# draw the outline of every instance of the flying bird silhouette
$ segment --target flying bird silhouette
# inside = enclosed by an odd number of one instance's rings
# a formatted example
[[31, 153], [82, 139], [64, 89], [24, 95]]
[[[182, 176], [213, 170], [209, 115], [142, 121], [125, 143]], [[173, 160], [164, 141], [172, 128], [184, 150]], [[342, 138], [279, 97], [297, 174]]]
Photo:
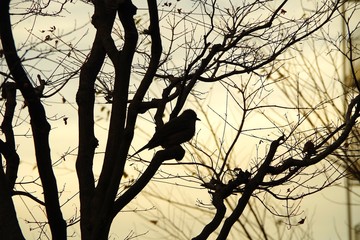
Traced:
[[187, 109], [182, 114], [166, 123], [162, 126], [157, 129], [153, 136], [147, 144], [141, 148], [136, 152], [129, 157], [131, 157], [137, 154], [146, 149], [151, 149], [161, 145], [164, 149], [175, 146], [190, 140], [194, 136], [195, 132], [195, 124], [197, 120], [200, 120], [192, 109]]

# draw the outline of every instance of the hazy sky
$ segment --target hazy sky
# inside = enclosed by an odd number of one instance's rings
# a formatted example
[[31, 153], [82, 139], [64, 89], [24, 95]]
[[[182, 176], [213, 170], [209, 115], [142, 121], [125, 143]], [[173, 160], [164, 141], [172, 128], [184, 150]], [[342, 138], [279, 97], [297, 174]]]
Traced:
[[[327, 189], [315, 195], [309, 196], [302, 201], [300, 206], [303, 212], [302, 216], [307, 218], [305, 224], [299, 227], [310, 230], [313, 239], [326, 239], [330, 240], [341, 239], [347, 239], [347, 229], [346, 194], [345, 189], [340, 186], [344, 184], [339, 181], [339, 186], [335, 186]], [[48, 117], [53, 116], [60, 117], [58, 121], [51, 122], [53, 129], [51, 132], [52, 152], [54, 160], [59, 159], [65, 151], [72, 150], [77, 144], [77, 119], [75, 97], [77, 82], [73, 80], [63, 93], [69, 103], [74, 104], [74, 108], [60, 104], [58, 99], [52, 105], [56, 108], [48, 108]], [[48, 29], [52, 26], [56, 26], [59, 32], [65, 32], [73, 28], [74, 25], [79, 26], [89, 22], [93, 11], [91, 6], [76, 1], [75, 4], [68, 6], [69, 15], [65, 13], [63, 18], [39, 18], [35, 23], [31, 18], [14, 28], [14, 33], [17, 44], [22, 44], [28, 36], [28, 28], [33, 27], [35, 32], [40, 32], [44, 29]], [[62, 162], [60, 171], [57, 172], [59, 178], [58, 185], [60, 189], [67, 184], [65, 195], [69, 197], [73, 196], [77, 187], [77, 182], [74, 171], [74, 159], [69, 158], [69, 160]], [[33, 163], [33, 158], [30, 154], [31, 139], [20, 138], [18, 141], [20, 154], [28, 156], [22, 159], [21, 171], [31, 179], [29, 171], [35, 171]], [[132, 229], [142, 231], [139, 221], [125, 226], [121, 223], [124, 219], [116, 219], [112, 227], [113, 234], [121, 239], [126, 236], [128, 231]], [[86, 47], [91, 46], [94, 34], [94, 30], [93, 25], [89, 24], [79, 32], [79, 35], [87, 34], [81, 40], [68, 38], [73, 44]], [[284, 8], [289, 16], [291, 16], [299, 14], [297, 1], [290, 1]], [[353, 217], [353, 224], [360, 223], [360, 201], [357, 197], [357, 207], [352, 207]], [[76, 210], [75, 204], [67, 208], [64, 213], [65, 217], [71, 217]], [[139, 8], [138, 15], [145, 14], [144, 6], [140, 6], [146, 1], [133, 1]], [[106, 128], [97, 128], [97, 134], [100, 139], [106, 138]], [[194, 2], [182, 0], [178, 4], [185, 9], [189, 5]], [[29, 233], [27, 225], [23, 224], [27, 239], [31, 236], [35, 237], [36, 233]], [[61, 120], [61, 116], [66, 116], [70, 118], [66, 127]], [[141, 221], [139, 218], [129, 213], [133, 218], [124, 217], [128, 220]], [[29, 211], [24, 209], [24, 218], [29, 219]], [[100, 149], [104, 148], [105, 141], [100, 141]], [[217, 98], [213, 100], [209, 100], [209, 104], [216, 104]], [[29, 210], [40, 213], [39, 209], [35, 207]], [[16, 199], [16, 203], [20, 206], [22, 205], [21, 199]], [[360, 187], [355, 187], [354, 192], [359, 194]], [[29, 74], [35, 76], [37, 72], [30, 72]], [[26, 128], [21, 128], [21, 132], [26, 132]], [[198, 126], [205, 128], [204, 124]], [[193, 198], [195, 206], [196, 198]], [[69, 184], [69, 179], [73, 179]], [[105, 126], [104, 122], [100, 123]], [[336, 26], [340, 29], [340, 25]], [[98, 114], [102, 116], [100, 112]]]

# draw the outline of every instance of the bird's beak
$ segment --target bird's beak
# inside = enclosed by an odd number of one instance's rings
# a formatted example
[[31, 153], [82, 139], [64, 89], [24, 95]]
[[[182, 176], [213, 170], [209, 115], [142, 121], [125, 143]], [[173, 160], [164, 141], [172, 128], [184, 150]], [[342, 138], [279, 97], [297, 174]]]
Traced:
[[199, 118], [196, 118], [196, 120], [201, 121]]

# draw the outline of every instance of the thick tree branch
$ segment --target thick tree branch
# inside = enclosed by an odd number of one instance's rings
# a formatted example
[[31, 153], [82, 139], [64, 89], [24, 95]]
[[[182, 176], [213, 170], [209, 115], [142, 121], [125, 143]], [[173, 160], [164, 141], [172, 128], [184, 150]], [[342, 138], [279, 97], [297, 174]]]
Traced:
[[241, 197], [238, 201], [237, 205], [233, 211], [230, 215], [225, 221], [223, 225], [219, 235], [217, 239], [219, 240], [223, 240], [227, 239], [227, 237], [234, 223], [238, 220], [246, 206], [253, 192], [259, 185], [262, 181], [264, 177], [267, 173], [268, 168], [271, 163], [280, 144], [284, 140], [284, 136], [282, 136], [271, 143], [269, 151], [265, 159], [255, 176], [251, 179], [249, 181], [246, 185], [243, 193]]
[[171, 115], [171, 119], [177, 116], [185, 103], [186, 100], [191, 91], [199, 78], [204, 72], [208, 65], [216, 54], [223, 49], [221, 44], [216, 44], [211, 47], [211, 49], [209, 53], [205, 58], [201, 60], [201, 64], [192, 76], [188, 84], [185, 87], [185, 84], [179, 96], [178, 100], [174, 109]]
[[129, 202], [135, 198], [150, 181], [156, 173], [159, 168], [164, 161], [174, 159], [181, 160], [185, 154], [185, 150], [180, 146], [176, 146], [171, 148], [158, 151], [154, 156], [149, 165], [144, 172], [136, 182], [122, 195], [116, 200], [114, 205], [113, 212], [112, 216], [115, 217], [117, 213], [121, 211]]
[[58, 196], [56, 181], [52, 168], [49, 143], [49, 136], [50, 126], [46, 118], [45, 110], [41, 103], [39, 98], [36, 94], [18, 56], [14, 41], [10, 19], [9, 6], [9, 1], [1, 1], [0, 6], [0, 31], [1, 41], [3, 46], [5, 58], [11, 74], [25, 99], [28, 105], [29, 113], [31, 120], [31, 124], [38, 170], [42, 183], [44, 192], [44, 196], [46, 204], [46, 210], [53, 239], [66, 239], [66, 224], [62, 216]]
[[[7, 177], [6, 177], [2, 167], [1, 166], [0, 173], [0, 195], [1, 193], [0, 202], [0, 235], [2, 239], [25, 239], [20, 228], [17, 218], [17, 216], [13, 202], [11, 198], [11, 193], [9, 189], [9, 185]], [[0, 156], [0, 162], [1, 160], [1, 154]]]
[[[110, 121], [109, 132], [103, 166], [97, 187], [95, 193], [94, 203], [98, 208], [95, 212], [92, 217], [95, 223], [92, 238], [97, 240], [102, 239], [107, 239], [111, 222], [112, 208], [119, 185], [123, 174], [126, 158], [131, 140], [127, 140], [132, 138], [130, 131], [124, 131], [128, 100], [128, 94], [131, 70], [132, 62], [136, 47], [138, 35], [136, 26], [133, 17], [136, 12], [136, 7], [128, 0], [120, 4], [118, 11], [119, 17], [125, 32], [124, 45], [121, 52], [117, 51], [117, 57], [111, 57], [115, 68], [115, 79], [113, 95], [112, 110]], [[107, 38], [112, 36], [101, 36]]]
[[157, 6], [157, 2], [153, 0], [148, 0], [150, 20], [149, 32], [151, 37], [151, 56], [150, 60], [149, 65], [143, 78], [138, 89], [135, 94], [134, 97], [129, 106], [127, 121], [126, 126], [126, 130], [129, 134], [129, 139], [124, 139], [125, 143], [124, 147], [129, 147], [133, 138], [137, 115], [139, 112], [143, 112], [144, 105], [142, 103], [143, 99], [149, 88], [153, 80], [159, 65], [159, 63], [162, 51], [162, 46], [160, 34], [159, 21], [158, 11]]
[[193, 240], [197, 240], [208, 239], [208, 238], [217, 228], [221, 223], [224, 217], [226, 212], [226, 208], [224, 202], [225, 196], [226, 198], [226, 193], [224, 192], [225, 188], [224, 188], [219, 187], [213, 194], [212, 204], [216, 207], [216, 212], [213, 218], [203, 229], [201, 233], [197, 236], [193, 238]]
[[6, 139], [6, 143], [1, 142], [0, 152], [3, 154], [6, 160], [6, 176], [9, 182], [9, 189], [12, 190], [14, 186], [17, 176], [18, 169], [20, 160], [15, 148], [15, 141], [13, 129], [12, 124], [16, 103], [16, 84], [13, 82], [6, 82], [3, 86], [2, 92], [2, 96], [6, 101], [6, 107], [3, 121], [1, 125], [1, 130], [5, 135]]
[[83, 239], [89, 239], [91, 235], [91, 225], [90, 221], [92, 213], [93, 207], [91, 203], [93, 197], [95, 186], [93, 172], [93, 161], [95, 150], [98, 144], [98, 141], [95, 136], [94, 131], [94, 123], [95, 83], [97, 75], [101, 68], [105, 58], [105, 51], [102, 45], [101, 35], [97, 33], [92, 49], [87, 61], [86, 61], [81, 69], [79, 87], [76, 98], [78, 106], [79, 140], [78, 156], [76, 162], [76, 168], [79, 182], [80, 200], [80, 209], [82, 221], [80, 222], [82, 235]]

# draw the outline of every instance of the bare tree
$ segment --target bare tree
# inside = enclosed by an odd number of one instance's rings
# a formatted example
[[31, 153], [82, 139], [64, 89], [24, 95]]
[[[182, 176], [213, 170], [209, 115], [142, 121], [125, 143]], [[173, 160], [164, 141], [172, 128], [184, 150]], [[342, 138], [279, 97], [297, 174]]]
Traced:
[[[275, 215], [285, 217], [292, 226], [291, 217], [297, 215], [295, 202], [330, 185], [343, 174], [327, 178], [320, 187], [310, 184], [314, 177], [340, 172], [328, 159], [348, 138], [359, 115], [359, 95], [355, 94], [348, 102], [345, 118], [330, 131], [321, 132], [321, 142], [310, 141], [298, 129], [304, 122], [307, 116], [299, 116], [295, 122], [289, 118], [277, 125], [271, 118], [274, 113], [282, 110], [299, 113], [299, 105], [285, 105], [275, 102], [267, 103], [263, 100], [272, 99], [269, 90], [278, 83], [266, 79], [269, 73], [276, 72], [279, 64], [288, 62], [283, 57], [286, 51], [326, 27], [331, 26], [332, 20], [338, 16], [343, 1], [328, 1], [310, 6], [304, 15], [287, 17], [288, 2], [258, 1], [227, 2], [223, 1], [196, 1], [190, 6], [182, 2], [166, 1], [159, 3], [149, 0], [145, 8], [138, 9], [130, 0], [113, 1], [93, 1], [94, 11], [92, 22], [96, 32], [90, 52], [86, 57], [75, 46], [62, 44], [71, 49], [64, 56], [64, 61], [59, 64], [64, 75], [55, 75], [54, 81], [47, 81], [40, 74], [37, 81], [27, 74], [25, 60], [19, 56], [12, 30], [10, 7], [16, 8], [19, 4], [4, 0], [0, 4], [0, 33], [7, 70], [1, 74], [6, 77], [2, 89], [6, 104], [2, 129], [6, 139], [1, 146], [1, 152], [5, 159], [1, 176], [1, 224], [1, 233], [5, 239], [22, 238], [12, 200], [20, 158], [16, 153], [15, 140], [11, 125], [16, 89], [20, 91], [29, 115], [37, 167], [44, 197], [41, 201], [27, 192], [28, 196], [44, 206], [53, 239], [67, 239], [67, 225], [73, 225], [75, 220], [65, 221], [62, 212], [50, 151], [49, 137], [50, 127], [43, 102], [44, 98], [61, 94], [61, 88], [79, 73], [79, 85], [76, 97], [78, 117], [78, 151], [76, 157], [76, 170], [79, 182], [81, 239], [107, 239], [114, 218], [160, 173], [164, 180], [181, 179], [210, 193], [214, 215], [193, 239], [206, 239], [212, 234], [216, 234], [218, 239], [226, 239], [242, 215], [251, 198], [258, 199], [263, 206]], [[224, 123], [220, 138], [212, 123], [209, 111], [198, 109], [198, 116], [202, 116], [210, 131], [214, 147], [205, 143], [206, 138], [199, 132], [186, 150], [179, 145], [164, 148], [156, 152], [150, 161], [137, 154], [132, 157], [134, 142], [146, 130], [135, 127], [143, 118], [155, 123], [157, 130], [175, 118], [195, 101], [200, 103], [213, 92], [201, 90], [207, 84], [226, 90], [225, 105], [211, 111]], [[111, 112], [107, 129], [106, 146], [102, 155], [103, 164], [99, 176], [95, 176], [93, 168], [99, 141], [95, 133], [95, 107], [97, 101], [109, 107]], [[247, 166], [239, 166], [239, 159], [246, 158], [237, 152], [239, 140], [255, 139], [258, 150]], [[286, 202], [286, 213], [281, 213], [262, 199], [265, 195]], [[145, 166], [135, 181], [127, 182], [127, 170], [134, 163]], [[33, 2], [34, 8], [23, 16], [47, 16], [47, 6]], [[65, 54], [62, 50], [56, 51], [61, 37], [49, 51], [42, 51], [33, 59], [46, 58], [53, 53]], [[187, 169], [188, 175], [180, 176], [165, 169], [174, 165], [179, 169]], [[55, 16], [66, 8], [66, 1], [57, 5], [58, 11], [50, 12]], [[44, 42], [50, 42], [56, 28], [51, 26]], [[234, 121], [227, 116], [231, 107], [236, 108]], [[52, 82], [51, 94], [44, 94], [44, 89]], [[183, 160], [186, 152], [190, 152], [190, 156]], [[136, 13], [141, 10], [144, 14], [139, 17]], [[326, 103], [320, 103], [316, 108], [323, 107]], [[318, 170], [312, 169], [313, 165], [320, 166]], [[34, 49], [35, 42], [28, 50]], [[168, 112], [169, 118], [163, 119]]]
[[[292, 79], [292, 81], [280, 81], [279, 87], [284, 93], [290, 102], [295, 105], [300, 101], [303, 105], [298, 107], [301, 114], [308, 116], [306, 120], [313, 129], [312, 137], [315, 141], [319, 142], [323, 141], [322, 136], [317, 134], [324, 131], [326, 135], [334, 130], [334, 126], [330, 120], [331, 115], [335, 116], [339, 119], [345, 120], [348, 116], [348, 102], [357, 95], [359, 88], [359, 58], [360, 54], [359, 49], [359, 40], [360, 34], [357, 14], [359, 6], [355, 3], [349, 2], [340, 11], [340, 19], [343, 29], [341, 33], [340, 28], [336, 31], [329, 29], [323, 29], [316, 38], [309, 42], [309, 47], [313, 56], [298, 55], [299, 48], [295, 49], [296, 53], [289, 51], [289, 57], [294, 59], [293, 64], [283, 65], [269, 77], [275, 80], [282, 79]], [[359, 181], [359, 166], [358, 157], [359, 155], [357, 146], [359, 139], [359, 135], [358, 128], [354, 128], [346, 142], [330, 157], [333, 162], [343, 167], [347, 173], [347, 177]], [[314, 99], [319, 102], [330, 102], [329, 107], [319, 109], [315, 108]], [[320, 121], [322, 129], [318, 129], [318, 122]], [[334, 90], [328, 92], [329, 86]], [[305, 77], [309, 81], [302, 81]], [[304, 92], [298, 89], [306, 89]], [[296, 94], [296, 99], [292, 96]], [[302, 75], [298, 74], [301, 70]]]

